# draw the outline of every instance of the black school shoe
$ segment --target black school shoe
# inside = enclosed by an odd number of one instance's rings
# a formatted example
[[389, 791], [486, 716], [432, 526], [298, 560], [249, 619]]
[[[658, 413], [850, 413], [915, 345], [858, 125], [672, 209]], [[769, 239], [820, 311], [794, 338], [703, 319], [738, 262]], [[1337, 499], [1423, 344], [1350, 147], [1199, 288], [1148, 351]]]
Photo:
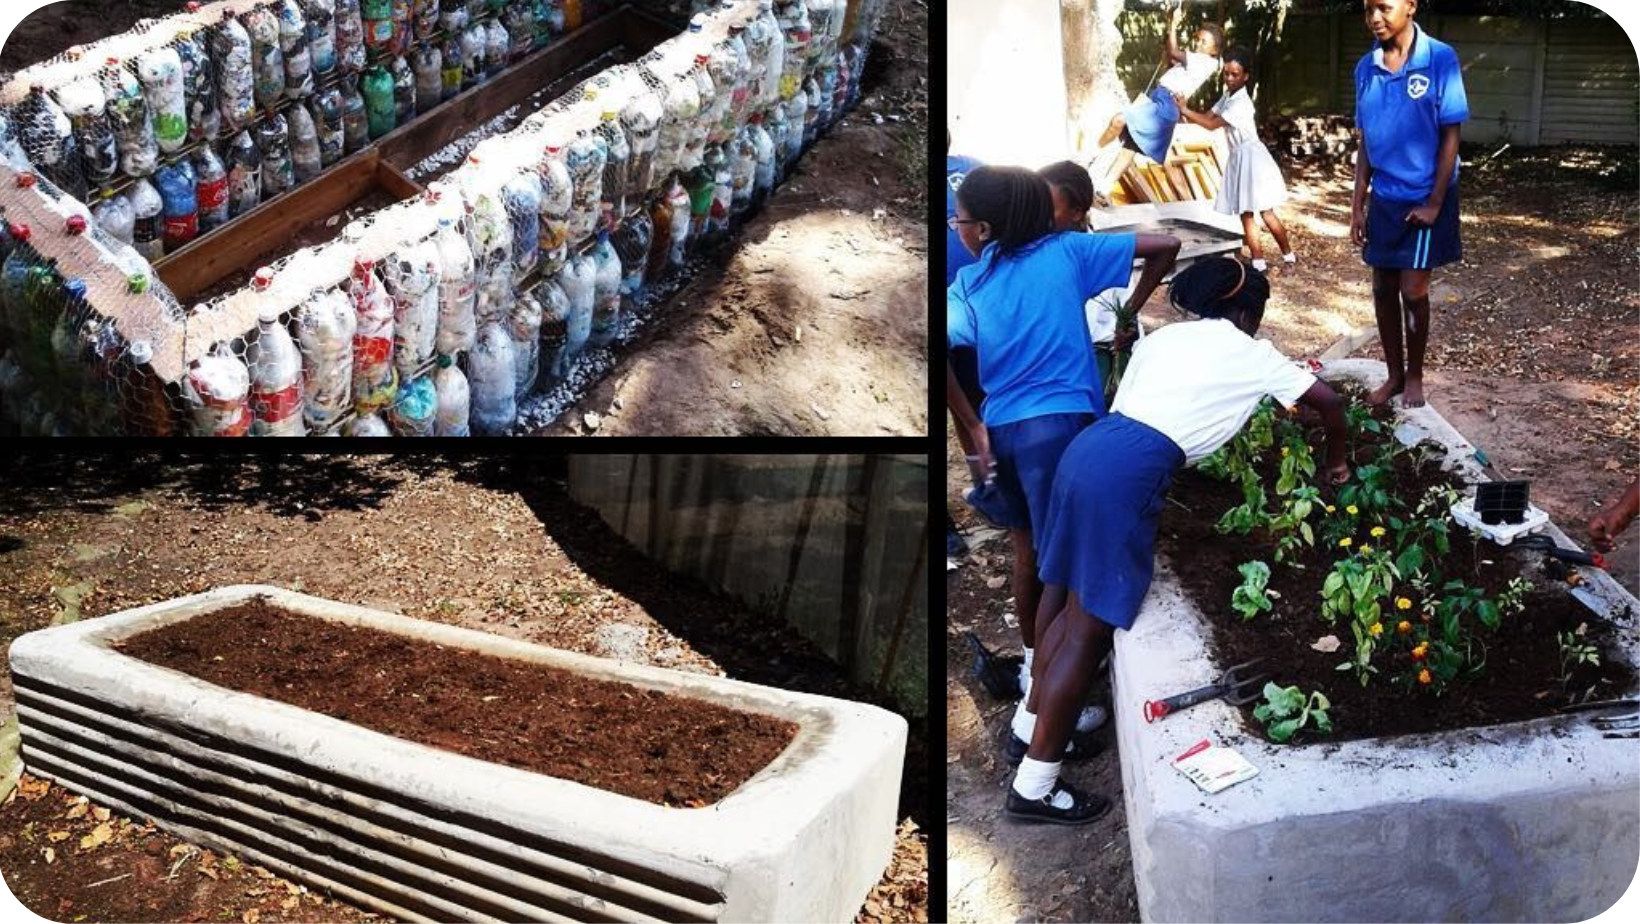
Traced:
[[[1023, 822], [1068, 825], [1088, 824], [1102, 817], [1112, 807], [1109, 798], [1096, 794], [1084, 794], [1061, 780], [1056, 782], [1052, 790], [1042, 799], [1027, 799], [1009, 786], [1004, 812], [1008, 816]], [[1068, 808], [1061, 809], [1053, 805], [1053, 799], [1060, 791], [1070, 795], [1073, 804]]]
[[[1097, 738], [1095, 732], [1073, 732], [1061, 760], [1067, 762], [1073, 762], [1088, 759], [1100, 753], [1103, 749], [1103, 742]], [[1006, 737], [1004, 745], [1004, 757], [1011, 766], [1018, 766], [1027, 753], [1030, 744], [1012, 732], [1011, 727], [1006, 727]]]

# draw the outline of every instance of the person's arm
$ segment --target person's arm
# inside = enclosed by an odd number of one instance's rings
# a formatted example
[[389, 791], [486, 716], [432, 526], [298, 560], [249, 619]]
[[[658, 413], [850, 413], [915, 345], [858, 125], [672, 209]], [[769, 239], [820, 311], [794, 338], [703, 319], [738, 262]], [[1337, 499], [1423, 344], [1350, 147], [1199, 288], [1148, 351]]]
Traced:
[[947, 405], [962, 433], [966, 434], [965, 451], [971, 448], [970, 471], [977, 484], [990, 478], [993, 472], [994, 460], [991, 455], [986, 428], [961, 385], [948, 359], [947, 366]]
[[1314, 410], [1320, 415], [1327, 438], [1326, 456], [1323, 471], [1326, 481], [1333, 485], [1341, 485], [1350, 478], [1350, 470], [1346, 460], [1347, 433], [1343, 399], [1322, 380], [1317, 379], [1299, 399], [1299, 403]]
[[1588, 521], [1588, 528], [1592, 545], [1600, 552], [1609, 552], [1613, 548], [1616, 537], [1625, 530], [1640, 512], [1640, 478], [1637, 478], [1628, 488], [1618, 501]]
[[1429, 196], [1422, 205], [1410, 210], [1405, 218], [1407, 222], [1420, 227], [1428, 227], [1434, 224], [1441, 209], [1457, 163], [1461, 131], [1461, 124], [1441, 125], [1435, 184]]
[[1181, 240], [1170, 235], [1152, 234], [1137, 234], [1133, 257], [1143, 262], [1140, 276], [1124, 309], [1124, 314], [1129, 317], [1135, 317], [1146, 303], [1161, 281], [1173, 267], [1181, 247]]
[[1170, 9], [1165, 34], [1165, 40], [1162, 63], [1164, 67], [1174, 64], [1186, 64], [1185, 52], [1180, 49], [1177, 40], [1177, 32], [1182, 19], [1182, 1]]
[[1181, 118], [1210, 130], [1225, 128], [1228, 124], [1221, 116], [1213, 112], [1195, 112], [1189, 108], [1186, 98], [1177, 93], [1173, 93]]
[[1357, 128], [1357, 152], [1355, 160], [1354, 188], [1351, 203], [1350, 234], [1352, 242], [1358, 247], [1366, 242], [1365, 210], [1372, 170], [1364, 134]]

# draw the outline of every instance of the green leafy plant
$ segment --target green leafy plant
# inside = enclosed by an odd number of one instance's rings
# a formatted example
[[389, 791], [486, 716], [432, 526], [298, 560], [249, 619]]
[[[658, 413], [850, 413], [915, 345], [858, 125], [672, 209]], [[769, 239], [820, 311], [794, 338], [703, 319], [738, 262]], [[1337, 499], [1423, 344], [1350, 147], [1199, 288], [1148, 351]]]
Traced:
[[1277, 494], [1283, 496], [1292, 493], [1315, 475], [1316, 466], [1311, 448], [1301, 432], [1292, 427], [1283, 440], [1281, 448], [1282, 452], [1275, 489]]
[[1231, 605], [1245, 619], [1251, 619], [1260, 612], [1267, 612], [1273, 609], [1272, 598], [1279, 597], [1279, 593], [1266, 587], [1271, 573], [1269, 566], [1262, 561], [1255, 560], [1241, 564], [1238, 569], [1244, 581], [1233, 591]]
[[1373, 654], [1384, 631], [1382, 599], [1391, 596], [1398, 573], [1384, 550], [1363, 548], [1354, 555], [1338, 561], [1322, 584], [1323, 618], [1330, 622], [1339, 617], [1348, 619], [1355, 645], [1352, 658], [1338, 665], [1338, 670], [1353, 670], [1364, 687], [1377, 669], [1372, 663]]
[[1556, 634], [1560, 651], [1561, 679], [1562, 684], [1569, 682], [1573, 672], [1579, 664], [1597, 666], [1601, 663], [1597, 648], [1583, 637], [1587, 628], [1587, 624], [1580, 624], [1575, 632], [1569, 631]]
[[1301, 546], [1314, 547], [1316, 534], [1308, 520], [1314, 511], [1320, 508], [1322, 503], [1319, 489], [1311, 484], [1295, 489], [1287, 499], [1281, 511], [1270, 519], [1270, 532], [1277, 540], [1274, 558], [1278, 562], [1285, 561], [1299, 551]]
[[1331, 704], [1319, 690], [1305, 696], [1298, 686], [1281, 687], [1270, 681], [1263, 688], [1264, 702], [1254, 709], [1254, 717], [1265, 725], [1266, 734], [1275, 743], [1287, 743], [1303, 728], [1310, 726], [1323, 733], [1332, 732], [1332, 723], [1327, 711]]
[[1376, 462], [1356, 467], [1354, 472], [1355, 480], [1340, 489], [1338, 495], [1338, 506], [1357, 506], [1360, 510], [1375, 513], [1388, 511], [1397, 502], [1389, 492], [1390, 482], [1393, 471], [1391, 467]]
[[1216, 530], [1221, 533], [1231, 533], [1243, 535], [1269, 523], [1269, 516], [1265, 510], [1266, 495], [1255, 474], [1249, 468], [1248, 476], [1242, 480], [1243, 503], [1227, 511], [1216, 525]]

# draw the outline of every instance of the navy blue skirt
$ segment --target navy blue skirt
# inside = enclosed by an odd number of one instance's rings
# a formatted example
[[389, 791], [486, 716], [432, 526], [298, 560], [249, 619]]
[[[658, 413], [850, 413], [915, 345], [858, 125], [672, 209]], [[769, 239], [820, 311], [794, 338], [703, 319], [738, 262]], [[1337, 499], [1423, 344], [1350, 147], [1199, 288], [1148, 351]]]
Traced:
[[1084, 610], [1115, 628], [1131, 628], [1153, 577], [1156, 526], [1173, 474], [1184, 464], [1184, 454], [1171, 439], [1148, 425], [1113, 412], [1080, 433], [1066, 448], [1053, 483], [1046, 522], [1037, 542], [1039, 576], [1044, 584], [1061, 585], [1076, 593]]
[[1126, 130], [1135, 148], [1158, 163], [1165, 164], [1179, 116], [1177, 105], [1169, 90], [1159, 86], [1152, 89], [1148, 95], [1140, 98], [1129, 105], [1124, 112]]
[[1031, 529], [1034, 546], [1040, 547], [1040, 536], [1056, 471], [1062, 454], [1074, 438], [1095, 420], [1092, 413], [1058, 413], [1042, 415], [987, 428], [995, 463], [996, 508], [986, 513], [996, 526], [1012, 529]]
[[1369, 200], [1367, 214], [1366, 243], [1363, 249], [1363, 261], [1372, 267], [1382, 269], [1408, 269], [1427, 270], [1458, 261], [1462, 255], [1459, 215], [1459, 193], [1456, 182], [1450, 185], [1434, 224], [1428, 227], [1417, 227], [1406, 223], [1406, 215], [1423, 202], [1396, 202], [1372, 195]]

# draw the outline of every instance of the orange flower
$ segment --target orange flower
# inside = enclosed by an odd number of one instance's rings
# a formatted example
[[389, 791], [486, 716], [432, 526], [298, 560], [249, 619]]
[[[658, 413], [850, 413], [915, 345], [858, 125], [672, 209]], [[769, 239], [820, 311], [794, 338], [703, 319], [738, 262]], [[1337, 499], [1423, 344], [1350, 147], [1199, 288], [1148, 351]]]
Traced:
[[1418, 675], [1418, 682], [1422, 685], [1429, 685], [1432, 681], [1432, 676], [1429, 670], [1427, 668], [1420, 671]]
[[1402, 620], [1397, 625], [1397, 633], [1403, 635], [1410, 633], [1413, 624], [1406, 620]]

